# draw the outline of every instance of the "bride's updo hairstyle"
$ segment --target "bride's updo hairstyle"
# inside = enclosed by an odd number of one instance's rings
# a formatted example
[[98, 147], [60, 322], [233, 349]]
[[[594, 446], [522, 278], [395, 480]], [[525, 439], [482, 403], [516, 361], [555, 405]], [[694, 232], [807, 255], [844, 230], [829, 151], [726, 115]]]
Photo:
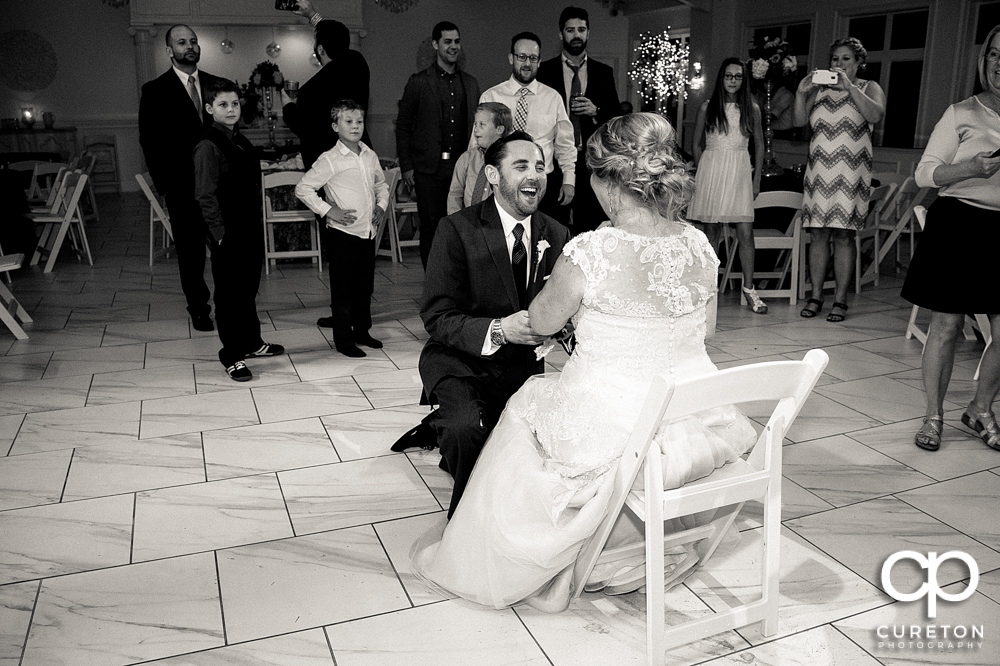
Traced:
[[683, 160], [676, 154], [674, 128], [661, 116], [651, 113], [635, 113], [610, 119], [592, 135], [587, 144], [587, 165], [596, 177], [635, 199], [642, 205], [656, 209], [664, 219], [679, 220], [693, 193], [694, 183]]

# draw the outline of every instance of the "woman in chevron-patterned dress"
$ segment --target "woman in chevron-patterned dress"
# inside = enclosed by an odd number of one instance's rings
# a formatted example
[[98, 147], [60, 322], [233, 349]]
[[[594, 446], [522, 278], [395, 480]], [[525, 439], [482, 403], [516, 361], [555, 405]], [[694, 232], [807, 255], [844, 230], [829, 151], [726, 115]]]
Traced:
[[886, 97], [877, 82], [857, 79], [858, 72], [864, 69], [867, 52], [856, 38], [835, 40], [830, 49], [830, 69], [836, 76], [836, 82], [829, 85], [814, 84], [811, 76], [805, 77], [797, 88], [794, 111], [794, 123], [799, 127], [809, 123], [813, 131], [805, 176], [802, 220], [811, 235], [809, 258], [812, 293], [800, 315], [811, 319], [819, 313], [823, 304], [823, 291], [830, 255], [829, 244], [833, 242], [835, 289], [834, 303], [826, 321], [842, 322], [847, 312], [846, 296], [854, 272], [855, 256], [854, 233], [863, 226], [867, 214], [870, 189], [872, 154], [871, 136], [873, 125], [883, 119]]

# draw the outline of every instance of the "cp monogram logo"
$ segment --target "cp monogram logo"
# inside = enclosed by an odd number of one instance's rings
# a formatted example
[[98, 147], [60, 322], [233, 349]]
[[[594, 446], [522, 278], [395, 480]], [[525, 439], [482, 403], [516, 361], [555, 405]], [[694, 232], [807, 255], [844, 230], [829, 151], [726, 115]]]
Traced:
[[[928, 596], [928, 618], [936, 618], [936, 601], [938, 597], [950, 602], [962, 601], [968, 598], [975, 592], [979, 578], [979, 570], [976, 561], [967, 553], [959, 551], [949, 551], [939, 557], [936, 552], [929, 552], [926, 558], [922, 553], [907, 550], [898, 552], [890, 556], [883, 565], [881, 573], [881, 580], [884, 591], [896, 600], [907, 602], [917, 600], [924, 596]], [[928, 579], [917, 591], [910, 593], [901, 593], [892, 585], [891, 572], [894, 565], [903, 558], [913, 560], [928, 571]], [[965, 563], [970, 573], [970, 579], [966, 589], [956, 594], [945, 593], [939, 586], [937, 580], [937, 571], [940, 564], [950, 559], [956, 559]]]

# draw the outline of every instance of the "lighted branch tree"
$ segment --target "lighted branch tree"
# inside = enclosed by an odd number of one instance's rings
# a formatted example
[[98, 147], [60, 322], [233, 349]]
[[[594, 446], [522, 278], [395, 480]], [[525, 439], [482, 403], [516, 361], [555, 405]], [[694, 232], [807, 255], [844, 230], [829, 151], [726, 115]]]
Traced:
[[686, 44], [670, 38], [668, 32], [665, 31], [658, 35], [648, 33], [641, 35], [630, 77], [639, 84], [640, 95], [647, 101], [655, 103], [658, 112], [664, 112], [663, 106], [671, 95], [677, 95], [679, 99], [686, 99], [686, 78], [688, 70], [689, 50]]

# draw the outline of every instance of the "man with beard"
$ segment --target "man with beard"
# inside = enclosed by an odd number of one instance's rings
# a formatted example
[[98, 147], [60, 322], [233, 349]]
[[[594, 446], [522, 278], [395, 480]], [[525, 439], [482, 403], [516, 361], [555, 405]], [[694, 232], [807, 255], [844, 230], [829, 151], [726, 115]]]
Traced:
[[606, 217], [591, 188], [584, 158], [586, 145], [589, 138], [604, 122], [619, 114], [619, 103], [612, 67], [588, 58], [589, 16], [585, 9], [570, 6], [564, 9], [559, 18], [562, 52], [560, 56], [541, 63], [538, 70], [538, 80], [558, 91], [569, 113], [573, 128], [580, 172], [572, 205], [572, 228], [574, 235], [595, 229]]
[[[544, 151], [547, 179], [547, 193], [540, 206], [540, 211], [567, 225], [575, 189], [575, 172], [577, 157], [573, 128], [563, 101], [555, 89], [537, 80], [541, 42], [538, 36], [527, 31], [513, 36], [511, 43], [511, 53], [507, 56], [513, 72], [510, 79], [486, 91], [479, 102], [502, 102], [510, 108], [513, 116], [513, 129], [526, 131]], [[554, 169], [556, 160], [560, 170]]]
[[403, 178], [411, 188], [415, 186], [420, 228], [420, 251], [422, 263], [426, 267], [438, 221], [447, 214], [447, 198], [456, 162], [468, 144], [474, 123], [474, 116], [480, 89], [477, 79], [457, 68], [461, 45], [459, 27], [444, 20], [435, 25], [432, 32], [432, 46], [436, 53], [435, 62], [425, 70], [410, 76], [403, 93], [396, 124], [397, 153]]
[[[283, 106], [282, 111], [284, 122], [301, 140], [303, 165], [307, 171], [321, 154], [333, 148], [338, 138], [331, 125], [331, 110], [336, 102], [347, 99], [357, 101], [367, 113], [369, 98], [370, 69], [364, 56], [350, 48], [350, 32], [346, 25], [336, 20], [322, 19], [308, 0], [299, 0], [294, 12], [308, 18], [315, 27], [314, 55], [323, 68], [300, 87], [295, 102], [283, 89], [281, 94]], [[361, 142], [373, 147], [366, 127]]]
[[210, 317], [209, 290], [204, 279], [205, 260], [208, 232], [194, 195], [194, 168], [192, 151], [211, 123], [211, 116], [207, 115], [203, 91], [205, 87], [220, 79], [198, 69], [200, 50], [196, 34], [187, 25], [175, 25], [166, 32], [165, 41], [172, 68], [159, 77], [142, 86], [139, 114], [139, 137], [145, 160], [157, 191], [165, 197], [169, 211], [182, 288], [194, 329], [209, 332], [215, 328]]
[[425, 274], [421, 316], [429, 337], [420, 356], [419, 370], [426, 398], [439, 407], [393, 445], [392, 450], [401, 451], [412, 446], [439, 447], [443, 456], [439, 466], [456, 479], [448, 514], [453, 515], [480, 452], [511, 395], [532, 375], [544, 371], [543, 363], [535, 358], [534, 347], [546, 339], [532, 331], [526, 306], [541, 289], [570, 236], [567, 228], [537, 210], [546, 188], [545, 159], [540, 147], [522, 130], [497, 140], [485, 154], [487, 180], [495, 188], [493, 197], [441, 219]]

